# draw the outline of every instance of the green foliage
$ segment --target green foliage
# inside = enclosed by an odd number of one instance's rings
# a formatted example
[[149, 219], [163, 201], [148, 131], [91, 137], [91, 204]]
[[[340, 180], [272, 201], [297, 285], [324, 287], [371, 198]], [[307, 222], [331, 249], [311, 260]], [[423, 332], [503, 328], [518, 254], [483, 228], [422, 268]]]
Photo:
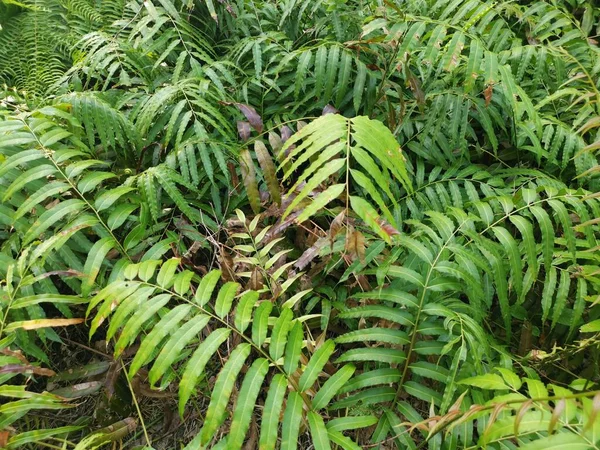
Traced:
[[[599, 440], [598, 350], [600, 327], [598, 150], [600, 134], [599, 9], [589, 0], [516, 2], [471, 0], [337, 1], [228, 2], [175, 0], [20, 0], [0, 1], [0, 397], [0, 447], [92, 449], [120, 441], [123, 448], [331, 449], [597, 448]], [[185, 426], [159, 431], [155, 426], [177, 416]], [[150, 402], [158, 397], [165, 412]]]

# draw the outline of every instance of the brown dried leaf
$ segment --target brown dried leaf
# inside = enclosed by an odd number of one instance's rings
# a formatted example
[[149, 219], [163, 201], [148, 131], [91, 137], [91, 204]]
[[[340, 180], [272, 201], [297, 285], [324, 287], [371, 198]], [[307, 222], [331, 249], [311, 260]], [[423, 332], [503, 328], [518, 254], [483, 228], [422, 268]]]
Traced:
[[261, 272], [259, 268], [258, 267], [254, 267], [251, 274], [249, 281], [247, 285], [247, 289], [252, 290], [258, 291], [259, 290], [263, 287], [263, 277]]
[[552, 434], [559, 419], [566, 407], [566, 399], [562, 398], [557, 401], [552, 413], [551, 420], [550, 418], [548, 429], [548, 434]]
[[346, 211], [344, 208], [334, 219], [331, 224], [329, 230], [328, 235], [330, 242], [331, 249], [333, 250], [333, 246], [335, 238], [339, 232], [340, 232], [344, 225]]
[[365, 259], [365, 240], [364, 236], [361, 232], [353, 229], [350, 233], [348, 233], [345, 246], [346, 252], [355, 257], [359, 258], [362, 263]]
[[235, 281], [234, 262], [231, 256], [227, 252], [225, 248], [221, 246], [221, 250], [219, 255], [218, 260], [222, 273], [221, 277], [225, 282], [230, 281]]
[[228, 171], [230, 175], [232, 181], [232, 185], [236, 191], [238, 191], [238, 187], [240, 183], [234, 163], [228, 161], [227, 165]]
[[294, 268], [300, 271], [304, 269], [308, 264], [318, 256], [322, 248], [326, 246], [328, 242], [326, 238], [319, 238], [313, 245], [306, 250], [304, 252], [294, 265]]
[[533, 401], [530, 399], [523, 403], [523, 404], [517, 413], [515, 418], [514, 427], [514, 433], [516, 439], [519, 435], [519, 427], [522, 420], [526, 413], [532, 405]]
[[94, 442], [94, 444], [101, 442], [109, 442], [116, 441], [124, 437], [135, 430], [137, 427], [137, 423], [135, 419], [129, 417], [121, 421], [115, 423], [109, 426], [97, 431], [97, 433], [105, 435], [102, 438]]
[[501, 411], [505, 408], [506, 404], [504, 403], [500, 403], [496, 405], [495, 406], [490, 415], [487, 426], [483, 434], [485, 441], [485, 438], [492, 428]]

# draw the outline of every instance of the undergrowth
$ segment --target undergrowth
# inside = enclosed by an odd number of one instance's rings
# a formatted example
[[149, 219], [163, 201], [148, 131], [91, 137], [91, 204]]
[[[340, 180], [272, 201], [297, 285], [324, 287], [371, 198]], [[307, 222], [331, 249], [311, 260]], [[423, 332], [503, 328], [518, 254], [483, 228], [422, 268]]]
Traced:
[[314, 449], [600, 448], [599, 332], [600, 202], [597, 152], [600, 148], [600, 9], [587, 0], [506, 1], [458, 0], [357, 1], [69, 0], [0, 1], [0, 447], [73, 449], [114, 448]]

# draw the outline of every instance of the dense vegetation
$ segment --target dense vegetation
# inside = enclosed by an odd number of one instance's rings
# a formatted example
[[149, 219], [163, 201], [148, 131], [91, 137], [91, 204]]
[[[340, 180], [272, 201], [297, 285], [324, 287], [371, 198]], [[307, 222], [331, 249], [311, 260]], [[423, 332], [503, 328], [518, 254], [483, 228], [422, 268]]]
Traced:
[[0, 448], [92, 449], [97, 447], [164, 449], [311, 449], [600, 448], [600, 188], [597, 152], [600, 148], [600, 11], [593, 0], [318, 0], [0, 0]]

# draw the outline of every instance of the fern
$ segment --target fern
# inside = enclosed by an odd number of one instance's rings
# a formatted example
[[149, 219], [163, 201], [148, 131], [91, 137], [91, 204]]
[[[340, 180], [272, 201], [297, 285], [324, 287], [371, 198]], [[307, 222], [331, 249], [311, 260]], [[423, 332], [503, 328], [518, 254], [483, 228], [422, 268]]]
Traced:
[[[258, 292], [246, 291], [238, 294], [240, 284], [228, 282], [212, 297], [221, 272], [213, 271], [206, 275], [198, 285], [193, 296], [189, 294], [194, 273], [187, 271], [176, 273], [180, 260], [172, 259], [165, 262], [156, 274], [157, 261], [149, 260], [124, 268], [125, 279], [110, 284], [91, 299], [89, 310], [99, 309], [91, 323], [91, 334], [107, 317], [112, 317], [109, 338], [123, 327], [114, 349], [119, 354], [151, 324], [151, 330], [145, 337], [128, 371], [133, 377], [143, 365], [150, 364], [149, 379], [153, 386], [163, 380], [169, 367], [176, 362], [181, 366], [179, 389], [179, 412], [183, 415], [187, 403], [198, 382], [209, 369], [208, 363], [221, 346], [230, 339], [237, 343], [228, 351], [229, 357], [219, 369], [202, 429], [188, 447], [205, 446], [217, 440], [228, 448], [241, 448], [255, 411], [256, 401], [265, 383], [266, 398], [261, 427], [260, 444], [261, 448], [276, 448], [281, 411], [285, 402], [281, 432], [281, 448], [296, 448], [300, 428], [307, 424], [314, 442], [326, 447], [332, 438], [351, 445], [351, 440], [341, 434], [328, 432], [321, 412], [356, 370], [352, 365], [341, 366], [327, 381], [320, 380], [321, 372], [335, 350], [335, 344], [330, 340], [324, 342], [307, 357], [307, 362], [300, 368], [306, 337], [303, 330], [302, 317], [296, 319], [291, 309], [274, 307], [269, 300], [260, 301]], [[230, 419], [229, 432], [217, 434], [226, 418], [232, 390], [238, 377], [241, 384]], [[183, 350], [198, 338], [199, 333], [205, 335], [192, 354], [182, 359]], [[143, 303], [148, 305], [143, 309], [134, 310]], [[248, 368], [245, 374], [241, 374], [243, 366]], [[180, 303], [170, 307], [168, 303]]]
[[[0, 372], [0, 447], [69, 446], [79, 450], [105, 445], [204, 448], [504, 448], [597, 447], [598, 268], [598, 166], [599, 95], [598, 9], [588, 0], [518, 2], [477, 0], [409, 0], [402, 3], [365, 1], [195, 2], [187, 0], [5, 1], [0, 4]], [[156, 396], [186, 424], [157, 432], [162, 413], [153, 403]]]

